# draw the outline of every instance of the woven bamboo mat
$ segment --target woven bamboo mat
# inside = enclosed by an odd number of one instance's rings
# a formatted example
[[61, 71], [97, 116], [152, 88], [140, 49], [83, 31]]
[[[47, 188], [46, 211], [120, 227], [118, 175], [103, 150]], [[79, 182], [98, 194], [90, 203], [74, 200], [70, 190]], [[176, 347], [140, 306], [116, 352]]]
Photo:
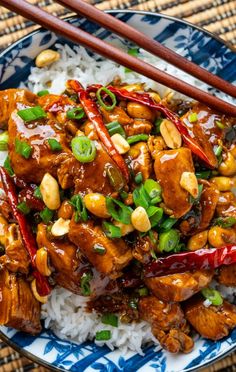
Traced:
[[[109, 9], [123, 9], [128, 8], [140, 10], [161, 12], [165, 14], [182, 18], [193, 23], [197, 24], [214, 33], [233, 45], [236, 46], [236, 0], [109, 0], [101, 1], [89, 0], [102, 10]], [[0, 6], [0, 49], [4, 49], [8, 45], [25, 35], [29, 32], [37, 28], [32, 22], [24, 19], [5, 9]], [[28, 371], [39, 372], [48, 372], [45, 368], [41, 367], [21, 356], [10, 348], [0, 342], [0, 372], [24, 372]], [[211, 366], [201, 371], [206, 372], [214, 372], [218, 371], [231, 372], [236, 371], [236, 352]], [[56, 14], [61, 16], [69, 14], [65, 9], [49, 0], [27, 0], [30, 2], [43, 7], [52, 14]]]

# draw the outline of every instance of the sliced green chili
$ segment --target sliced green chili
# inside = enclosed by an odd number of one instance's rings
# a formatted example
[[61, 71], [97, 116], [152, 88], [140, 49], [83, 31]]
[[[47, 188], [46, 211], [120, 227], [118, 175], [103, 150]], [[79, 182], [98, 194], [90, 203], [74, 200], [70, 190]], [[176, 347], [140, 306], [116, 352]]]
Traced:
[[[108, 88], [104, 87], [102, 87], [96, 92], [96, 96], [100, 105], [106, 110], [109, 111], [113, 110], [116, 105], [117, 102], [115, 94], [111, 92]], [[105, 92], [110, 98], [112, 102], [112, 104], [110, 106], [105, 104], [100, 93]]]
[[96, 149], [94, 141], [90, 140], [88, 137], [84, 136], [79, 136], [72, 139], [71, 144], [73, 154], [77, 160], [83, 163], [86, 163], [91, 162], [95, 159], [96, 155]]

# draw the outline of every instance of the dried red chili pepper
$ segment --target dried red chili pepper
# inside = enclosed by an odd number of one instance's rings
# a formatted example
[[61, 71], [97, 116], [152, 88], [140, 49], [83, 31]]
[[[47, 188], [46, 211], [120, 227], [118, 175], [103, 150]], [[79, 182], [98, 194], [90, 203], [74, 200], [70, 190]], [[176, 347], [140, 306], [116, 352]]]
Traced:
[[146, 265], [144, 273], [145, 277], [155, 277], [184, 272], [193, 270], [206, 269], [215, 269], [223, 265], [228, 265], [236, 263], [236, 245], [230, 245], [219, 248], [201, 249], [196, 251], [186, 252], [180, 253], [158, 258], [157, 260], [147, 265]]
[[18, 202], [25, 201], [29, 208], [32, 209], [39, 211], [42, 211], [45, 207], [45, 206], [44, 202], [35, 196], [34, 193], [35, 190], [32, 187], [28, 186], [19, 192], [18, 197]]
[[30, 257], [32, 268], [33, 266], [33, 274], [36, 279], [38, 293], [42, 296], [45, 296], [49, 294], [51, 290], [50, 286], [46, 277], [42, 276], [37, 270], [35, 264], [35, 257], [37, 249], [36, 242], [34, 236], [29, 227], [25, 216], [19, 211], [17, 207], [18, 203], [18, 199], [14, 183], [13, 181], [7, 172], [3, 167], [0, 167], [0, 174], [2, 181], [3, 187], [8, 199], [14, 217], [18, 223], [24, 245]]
[[[155, 103], [151, 97], [146, 93], [129, 92], [122, 88], [117, 88], [113, 86], [107, 86], [107, 88], [118, 97], [122, 99], [125, 99], [137, 102], [145, 105], [160, 112], [171, 121], [173, 122], [179, 131], [185, 143], [190, 149], [190, 150], [207, 164], [210, 168], [214, 168], [218, 165], [211, 163], [204, 151], [201, 147], [190, 135], [186, 126], [182, 122], [180, 118], [172, 111], [160, 103]], [[92, 85], [86, 90], [89, 92], [96, 92], [102, 85]]]
[[75, 91], [78, 95], [80, 101], [85, 111], [88, 118], [93, 124], [102, 143], [103, 143], [110, 155], [116, 163], [127, 181], [129, 180], [129, 173], [127, 165], [122, 157], [117, 151], [114, 146], [107, 129], [104, 124], [102, 117], [98, 109], [96, 104], [90, 97], [88, 92], [82, 88], [78, 81], [73, 80], [69, 80], [67, 83], [69, 87]]

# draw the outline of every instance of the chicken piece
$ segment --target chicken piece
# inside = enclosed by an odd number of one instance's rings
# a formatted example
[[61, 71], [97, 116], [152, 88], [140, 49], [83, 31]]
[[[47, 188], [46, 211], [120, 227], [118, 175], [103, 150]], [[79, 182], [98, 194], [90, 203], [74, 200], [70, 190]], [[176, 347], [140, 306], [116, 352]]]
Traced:
[[194, 172], [194, 167], [190, 150], [184, 147], [174, 150], [167, 150], [161, 151], [157, 154], [154, 165], [154, 168], [157, 180], [160, 184], [162, 188], [162, 194], [165, 205], [173, 212], [173, 217], [177, 218], [181, 217], [187, 213], [191, 208], [192, 204], [190, 203], [190, 199], [188, 191], [187, 191], [180, 186], [180, 180], [183, 172]]
[[[121, 273], [120, 271], [129, 263], [132, 258], [131, 250], [127, 246], [123, 239], [109, 239], [105, 234], [100, 226], [96, 225], [91, 221], [89, 221], [86, 223], [76, 223], [73, 217], [70, 223], [69, 238], [80, 250], [87, 258], [92, 265], [101, 273], [108, 276], [112, 279], [118, 277]], [[102, 255], [93, 250], [97, 246], [101, 246], [105, 248], [105, 253]]]
[[150, 121], [143, 119], [134, 119], [134, 122], [126, 125], [124, 127], [125, 132], [127, 136], [130, 136], [140, 134], [148, 134], [151, 132], [153, 125]]
[[86, 265], [81, 263], [77, 255], [77, 247], [73, 244], [65, 239], [61, 240], [49, 240], [47, 233], [47, 226], [42, 223], [38, 225], [37, 238], [37, 243], [39, 248], [44, 247], [47, 249], [50, 259], [51, 264], [55, 271], [53, 274], [57, 284], [67, 289], [76, 294], [81, 294], [80, 280], [82, 275], [86, 268]]
[[[11, 164], [16, 175], [25, 181], [28, 182], [40, 183], [45, 173], [48, 172], [55, 176], [56, 176], [56, 161], [59, 157], [61, 160], [61, 151], [53, 152], [50, 147], [47, 140], [52, 138], [57, 140], [62, 146], [64, 154], [70, 153], [65, 133], [57, 127], [57, 123], [54, 121], [46, 118], [37, 122], [27, 124], [18, 116], [16, 111], [14, 111], [9, 120], [9, 153]], [[32, 150], [31, 156], [27, 159], [17, 152], [16, 151], [16, 140], [27, 142], [27, 144], [31, 146]]]
[[200, 270], [192, 273], [190, 272], [181, 273], [159, 277], [147, 278], [145, 280], [146, 286], [151, 290], [153, 294], [161, 300], [165, 301], [169, 301], [178, 302], [186, 300], [206, 286], [211, 282], [213, 276], [213, 272], [205, 270]]
[[216, 208], [217, 215], [224, 218], [225, 217], [232, 217], [236, 218], [236, 199], [235, 195], [231, 192], [221, 192], [219, 196], [218, 202]]
[[236, 264], [232, 264], [226, 266], [224, 265], [220, 267], [218, 273], [217, 277], [217, 281], [221, 284], [225, 285], [226, 286], [236, 286]]
[[30, 259], [26, 250], [23, 244], [19, 228], [16, 224], [11, 224], [5, 227], [5, 234], [4, 238], [5, 254], [0, 257], [0, 264], [2, 265], [12, 272], [19, 272], [25, 274], [29, 272]]
[[211, 187], [205, 187], [201, 195], [200, 202], [201, 212], [201, 216], [200, 223], [197, 230], [198, 231], [206, 230], [208, 227], [214, 215], [215, 211], [219, 198], [220, 193], [219, 192], [217, 188], [213, 185], [209, 186]]
[[189, 335], [188, 337], [189, 329], [187, 324], [182, 310], [179, 304], [175, 303], [170, 303], [161, 301], [154, 296], [149, 296], [140, 299], [138, 305], [139, 312], [142, 319], [150, 323], [152, 327], [152, 331], [154, 335], [159, 341], [162, 347], [170, 352], [175, 353], [182, 351], [185, 353], [191, 352], [194, 345], [193, 341]]
[[143, 179], [144, 180], [148, 179], [150, 176], [152, 172], [152, 161], [150, 153], [146, 142], [139, 142], [132, 146], [131, 147], [128, 153], [128, 158], [130, 162], [130, 167], [133, 171], [136, 174], [140, 172], [142, 173]]
[[197, 295], [188, 300], [184, 305], [185, 317], [196, 331], [203, 337], [216, 341], [228, 335], [230, 330], [236, 326], [236, 307], [224, 300], [222, 306], [214, 306], [212, 305], [208, 307], [204, 307], [204, 299], [201, 295]]
[[160, 151], [167, 149], [167, 147], [162, 137], [163, 136], [149, 136], [148, 142], [148, 147], [152, 157], [155, 161], [155, 159]]
[[[219, 139], [222, 139], [223, 131], [218, 127], [216, 123], [217, 121], [222, 122], [223, 125], [228, 125], [227, 119], [225, 117], [221, 116], [209, 108], [202, 104], [198, 103], [193, 106], [191, 110], [186, 113], [182, 118], [182, 120], [188, 128], [191, 136], [196, 139], [203, 149], [209, 161], [213, 167], [217, 167], [218, 161], [214, 153], [213, 149], [213, 145], [218, 145]], [[190, 123], [189, 116], [192, 113], [196, 113], [198, 119], [196, 122]]]
[[24, 108], [22, 106], [26, 105], [30, 105], [36, 101], [37, 97], [36, 95], [27, 90], [23, 89], [9, 89], [1, 91], [0, 92], [0, 128], [6, 128], [10, 117], [12, 112], [16, 109], [20, 110], [20, 109]]
[[100, 107], [100, 110], [104, 119], [106, 123], [111, 123], [109, 122], [117, 121], [123, 126], [134, 123], [133, 122], [133, 119], [128, 116], [124, 109], [118, 106], [115, 106], [113, 110], [109, 111], [105, 109], [102, 107]]
[[35, 299], [31, 290], [29, 283], [12, 273], [9, 273], [7, 269], [0, 269], [0, 324], [15, 328], [22, 331], [35, 335], [41, 331], [40, 316], [40, 306], [39, 302]]
[[[58, 179], [60, 184], [63, 189], [69, 188], [75, 186], [75, 193], [84, 192], [84, 193], [95, 192], [101, 193], [105, 195], [109, 195], [115, 191], [120, 190], [124, 185], [124, 179], [116, 165], [103, 147], [100, 142], [96, 141], [96, 147], [97, 151], [96, 158], [91, 163], [81, 163], [72, 156], [66, 156], [64, 161], [59, 160], [59, 164], [57, 172]], [[109, 178], [108, 174], [112, 174], [112, 183]]]

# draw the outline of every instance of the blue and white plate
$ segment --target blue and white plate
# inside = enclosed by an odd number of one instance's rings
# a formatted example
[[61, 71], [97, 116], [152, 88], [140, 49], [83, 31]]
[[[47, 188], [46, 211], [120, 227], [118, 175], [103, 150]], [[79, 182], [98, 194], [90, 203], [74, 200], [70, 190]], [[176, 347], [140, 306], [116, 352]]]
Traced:
[[[135, 371], [150, 372], [159, 371], [166, 372], [191, 371], [207, 365], [224, 356], [236, 347], [236, 329], [226, 338], [218, 342], [214, 342], [200, 338], [196, 340], [194, 350], [189, 355], [172, 355], [165, 351], [156, 352], [153, 346], [144, 347], [144, 357], [132, 352], [124, 356], [118, 351], [111, 352], [107, 347], [100, 347], [91, 342], [86, 342], [80, 345], [61, 340], [50, 331], [45, 330], [39, 335], [35, 337], [4, 327], [0, 327], [0, 337], [11, 346], [29, 358], [45, 366], [57, 371], [98, 371], [102, 372]], [[236, 53], [221, 40], [216, 38], [209, 33], [185, 22], [159, 14], [128, 11], [111, 11], [111, 14], [152, 37], [174, 50], [181, 50], [182, 55], [231, 82], [236, 81]], [[41, 50], [53, 47], [56, 42], [65, 43], [63, 39], [47, 31], [40, 30], [30, 34], [11, 46], [0, 55], [0, 89], [16, 87], [22, 82], [26, 82], [35, 58]], [[69, 21], [87, 31], [104, 39], [108, 37], [109, 33], [90, 22], [84, 19], [71, 18]]]

